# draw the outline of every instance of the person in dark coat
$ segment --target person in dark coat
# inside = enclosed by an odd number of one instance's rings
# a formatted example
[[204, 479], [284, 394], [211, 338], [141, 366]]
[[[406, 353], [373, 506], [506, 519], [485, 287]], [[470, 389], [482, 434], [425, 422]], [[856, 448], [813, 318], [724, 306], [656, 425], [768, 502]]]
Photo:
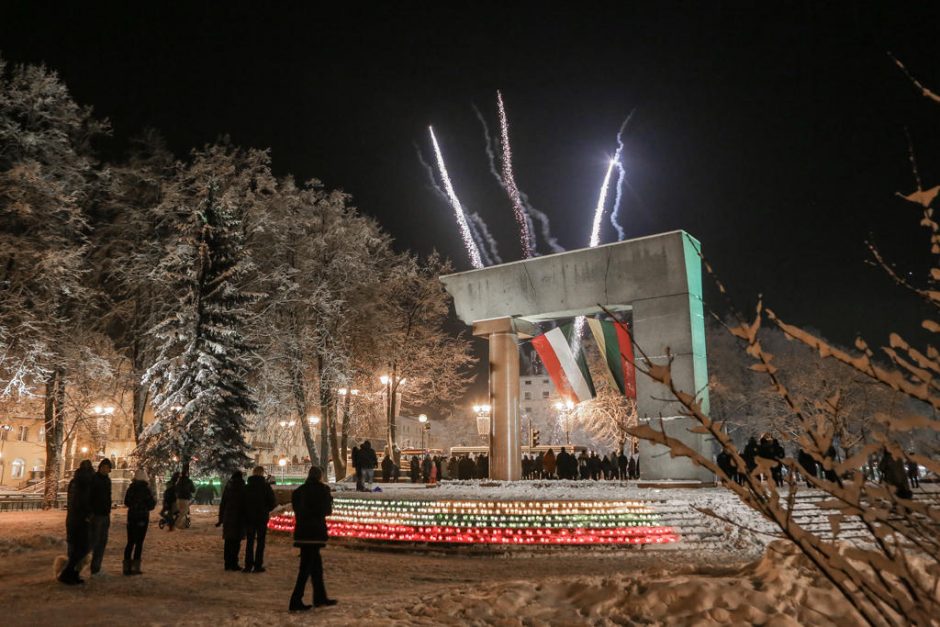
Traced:
[[559, 479], [570, 479], [569, 474], [569, 462], [570, 454], [566, 451], [565, 447], [561, 447], [560, 451], [556, 458], [556, 468]]
[[244, 572], [262, 573], [266, 570], [263, 565], [267, 526], [269, 519], [269, 515], [276, 505], [276, 499], [272, 488], [266, 480], [264, 466], [258, 466], [253, 469], [252, 476], [248, 479], [245, 489], [246, 554]]
[[374, 475], [375, 469], [378, 465], [377, 455], [369, 440], [365, 440], [360, 448], [359, 455], [359, 463], [362, 476], [362, 482], [364, 490], [374, 482]]
[[420, 464], [416, 455], [412, 455], [409, 465], [410, 477], [412, 483], [417, 483], [419, 478], [420, 472]]
[[747, 472], [750, 476], [756, 468], [756, 460], [759, 450], [759, 446], [756, 437], [751, 436], [746, 445], [742, 457], [746, 465]]
[[93, 515], [91, 499], [92, 481], [95, 474], [91, 460], [83, 460], [68, 485], [67, 494], [67, 507], [66, 526], [68, 553], [68, 561], [65, 567], [58, 577], [59, 582], [69, 585], [83, 584], [84, 580], [79, 577], [79, 565], [90, 551], [89, 533], [91, 520]]
[[582, 451], [578, 457], [578, 474], [581, 480], [587, 480], [590, 476], [589, 457], [586, 451]]
[[385, 455], [381, 463], [383, 481], [387, 483], [389, 482], [391, 478], [393, 473], [394, 463], [392, 460], [390, 455]]
[[907, 499], [911, 499], [913, 495], [908, 483], [908, 479], [904, 462], [902, 459], [895, 459], [889, 451], [885, 447], [879, 466], [884, 482], [895, 488], [895, 494], [898, 498]]
[[125, 493], [124, 504], [127, 508], [127, 520], [126, 524], [127, 538], [127, 543], [124, 550], [123, 569], [123, 575], [142, 575], [141, 564], [142, 546], [148, 529], [150, 512], [156, 507], [156, 500], [150, 489], [148, 476], [144, 469], [140, 468], [135, 473], [133, 480]]
[[592, 451], [590, 456], [588, 459], [588, 463], [591, 479], [597, 481], [601, 476], [602, 467], [601, 465], [601, 461], [595, 451]]
[[606, 454], [601, 460], [601, 470], [603, 478], [606, 480], [613, 478], [613, 467], [609, 459]]
[[[325, 545], [328, 539], [328, 530], [325, 518], [332, 513], [332, 497], [329, 487], [322, 482], [322, 470], [314, 465], [310, 470], [306, 481], [292, 493], [292, 505], [295, 516], [294, 545], [300, 549], [300, 564], [294, 589], [290, 599], [289, 612], [308, 611], [313, 607], [335, 605], [338, 601], [328, 598], [325, 587], [320, 549]], [[302, 602], [308, 579], [312, 581], [313, 589], [313, 605], [308, 605]]]
[[224, 488], [222, 497], [219, 507], [219, 515], [216, 527], [223, 526], [224, 552], [225, 571], [238, 571], [242, 570], [238, 563], [241, 541], [245, 534], [245, 484], [242, 471], [235, 471]]
[[[911, 487], [915, 489], [919, 487], [919, 468], [917, 462], [913, 460], [909, 460], [906, 465], [909, 482]], [[910, 453], [913, 455], [913, 451]]]
[[422, 481], [425, 483], [429, 483], [431, 474], [431, 467], [433, 463], [432, 459], [429, 455], [425, 455], [421, 465], [422, 477]]
[[98, 471], [93, 475], [91, 497], [93, 516], [91, 523], [91, 538], [93, 553], [91, 564], [91, 571], [92, 575], [98, 574], [101, 570], [104, 554], [108, 540], [109, 534], [112, 499], [111, 482], [109, 475], [112, 469], [112, 462], [106, 457], [99, 463]]
[[835, 483], [838, 479], [834, 466], [838, 461], [837, 454], [834, 445], [830, 445], [827, 450], [824, 458], [829, 461], [832, 467], [824, 470], [824, 475], [827, 481]]
[[160, 513], [161, 517], [165, 517], [169, 522], [168, 527], [168, 531], [173, 531], [175, 524], [177, 511], [176, 506], [177, 497], [176, 487], [180, 474], [179, 472], [174, 472], [165, 487], [163, 498], [163, 505]]
[[179, 516], [180, 527], [184, 528], [188, 527], [182, 522], [189, 516], [190, 510], [190, 504], [196, 489], [194, 483], [190, 478], [188, 474], [188, 470], [184, 469], [181, 473], [176, 485], [176, 493], [177, 499], [176, 506]]
[[803, 470], [804, 480], [806, 481], [807, 487], [813, 487], [812, 483], [809, 479], [809, 477], [818, 478], [818, 474], [817, 470], [818, 466], [816, 461], [812, 455], [803, 449], [802, 448], [798, 451], [797, 462]]
[[356, 491], [364, 491], [364, 486], [362, 482], [362, 476], [360, 460], [360, 447], [353, 446], [351, 453], [351, 458], [356, 480]]
[[461, 457], [458, 463], [458, 478], [461, 480], [468, 480], [473, 478], [475, 464], [469, 455]]
[[721, 472], [725, 474], [729, 481], [733, 480], [733, 462], [731, 456], [723, 448], [716, 457], [716, 464], [721, 471]]
[[621, 449], [621, 451], [617, 459], [619, 473], [621, 480], [626, 480], [630, 478], [628, 471], [628, 458]]

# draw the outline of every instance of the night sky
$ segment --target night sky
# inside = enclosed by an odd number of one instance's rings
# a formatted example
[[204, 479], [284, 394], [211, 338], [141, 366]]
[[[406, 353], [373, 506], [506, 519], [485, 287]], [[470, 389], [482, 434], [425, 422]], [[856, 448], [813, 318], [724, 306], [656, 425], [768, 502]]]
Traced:
[[[681, 228], [694, 235], [741, 305], [751, 306], [758, 292], [784, 318], [817, 328], [834, 341], [849, 343], [858, 331], [879, 343], [890, 330], [915, 329], [923, 314], [915, 300], [866, 263], [865, 238], [875, 239], [901, 270], [925, 278], [928, 246], [915, 209], [893, 196], [913, 189], [905, 128], [913, 141], [925, 186], [940, 184], [940, 107], [922, 98], [886, 55], [892, 50], [927, 85], [940, 92], [940, 2], [866, 8], [857, 3], [796, 2], [775, 10], [734, 3], [577, 3], [549, 10], [548, 3], [350, 3], [66, 3], [0, 2], [0, 53], [11, 62], [44, 62], [59, 72], [77, 100], [112, 120], [114, 138], [101, 148], [108, 158], [119, 158], [129, 137], [147, 127], [158, 128], [178, 155], [227, 133], [238, 145], [271, 148], [275, 173], [317, 178], [352, 194], [362, 211], [377, 218], [402, 249], [443, 251], [460, 270], [469, 268], [451, 210], [430, 191], [414, 145], [431, 158], [426, 125], [435, 125], [457, 192], [468, 209], [479, 212], [498, 236], [504, 261], [521, 257], [510, 204], [488, 171], [481, 129], [471, 107], [476, 104], [496, 127], [495, 90], [502, 89], [509, 114], [517, 182], [536, 207], [550, 215], [558, 241], [569, 250], [587, 245], [593, 208], [621, 120], [637, 109], [625, 136], [625, 164], [634, 193], [624, 193], [623, 222], [628, 238]], [[603, 241], [616, 238], [608, 226]]]

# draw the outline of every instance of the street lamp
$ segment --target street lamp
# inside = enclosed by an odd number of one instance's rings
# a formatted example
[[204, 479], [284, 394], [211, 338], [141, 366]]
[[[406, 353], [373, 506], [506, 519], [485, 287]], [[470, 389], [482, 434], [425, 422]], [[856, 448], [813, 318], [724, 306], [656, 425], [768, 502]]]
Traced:
[[571, 425], [570, 423], [572, 411], [574, 407], [574, 403], [570, 400], [566, 400], [564, 403], [560, 402], [556, 402], [554, 406], [557, 411], [559, 411], [561, 419], [564, 421], [566, 440], [566, 444], [570, 446], [570, 431]]
[[488, 438], [490, 434], [490, 416], [491, 406], [487, 404], [482, 405], [476, 405], [472, 408], [477, 417], [477, 427], [478, 433], [484, 440]]
[[281, 476], [282, 484], [284, 481], [284, 469], [287, 463], [287, 459], [283, 457], [279, 459], [278, 464], [280, 468], [281, 472]]
[[5, 462], [2, 458], [3, 447], [7, 438], [7, 433], [11, 431], [13, 427], [8, 424], [2, 424], [0, 427], [0, 431], [4, 432], [0, 436], [0, 484], [1, 486], [5, 472]]
[[[422, 438], [422, 450], [426, 450], [425, 443], [425, 432], [428, 432], [430, 427], [428, 423], [428, 416], [425, 414], [420, 414], [418, 418], [419, 422], [422, 426], [421, 432]], [[429, 447], [429, 436], [428, 438], [428, 449]]]

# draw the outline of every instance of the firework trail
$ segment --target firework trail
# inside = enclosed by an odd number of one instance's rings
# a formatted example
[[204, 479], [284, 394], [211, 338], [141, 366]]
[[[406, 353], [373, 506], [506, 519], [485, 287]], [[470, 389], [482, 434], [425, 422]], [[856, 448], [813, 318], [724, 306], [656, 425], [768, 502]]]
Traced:
[[616, 188], [616, 194], [613, 208], [610, 217], [610, 223], [616, 229], [618, 236], [618, 241], [625, 240], [625, 232], [620, 222], [620, 207], [621, 203], [623, 186], [625, 182], [625, 169], [621, 161], [621, 158], [624, 147], [622, 136], [635, 111], [634, 108], [623, 122], [617, 134], [617, 148], [614, 157], [618, 171], [618, 178]]
[[520, 242], [522, 246], [524, 259], [532, 256], [531, 238], [527, 214], [514, 178], [511, 160], [511, 151], [509, 140], [508, 122], [501, 92], [497, 91], [497, 100], [500, 122], [502, 154], [502, 180], [513, 206], [517, 223], [520, 228]]
[[[539, 223], [542, 237], [552, 252], [564, 252], [565, 250], [552, 235], [550, 222], [547, 215], [534, 207], [530, 202], [524, 191], [517, 190], [528, 215]], [[478, 108], [473, 104], [474, 111], [483, 129], [485, 144], [485, 150], [487, 155], [490, 172], [503, 188], [507, 189], [500, 173], [496, 167], [496, 160], [493, 140], [490, 134], [489, 127], [484, 117]], [[533, 221], [529, 219], [530, 231], [530, 245], [534, 255], [536, 245]]]
[[[617, 156], [611, 159], [603, 181], [595, 210], [593, 224], [589, 244], [591, 248], [598, 246], [600, 242], [600, 227], [604, 209], [606, 204], [610, 180], [614, 167], [618, 165]], [[571, 345], [572, 351], [576, 356], [581, 349], [581, 338], [586, 320], [584, 316], [578, 316], [575, 321], [574, 332], [571, 337]]]
[[419, 162], [424, 169], [425, 169], [429, 179], [429, 188], [441, 199], [449, 204], [450, 204], [450, 200], [446, 193], [438, 184], [436, 180], [432, 166], [426, 161], [420, 148], [415, 141], [414, 145]]
[[479, 249], [472, 235], [463, 209], [453, 189], [442, 154], [432, 127], [429, 125], [429, 131], [442, 180], [450, 202], [454, 210], [459, 227], [472, 264], [474, 268], [482, 268], [483, 264]]
[[[487, 266], [502, 262], [496, 252], [496, 244], [485, 223], [477, 213], [467, 214], [466, 213], [471, 234], [479, 250], [483, 264]], [[418, 144], [414, 143], [419, 162], [426, 172], [429, 179], [429, 188], [441, 199], [450, 206], [450, 199], [437, 182], [432, 166], [426, 161]]]
[[590, 247], [595, 247], [599, 244], [601, 220], [606, 202], [609, 185], [613, 169], [617, 163], [616, 159], [611, 159], [601, 187], [599, 198], [596, 206], [591, 234], [589, 244]]
[[477, 233], [481, 242], [485, 244], [481, 249], [481, 253], [489, 257], [488, 265], [504, 263], [503, 262], [498, 252], [497, 244], [488, 227], [478, 213], [474, 212], [468, 215], [470, 225]]

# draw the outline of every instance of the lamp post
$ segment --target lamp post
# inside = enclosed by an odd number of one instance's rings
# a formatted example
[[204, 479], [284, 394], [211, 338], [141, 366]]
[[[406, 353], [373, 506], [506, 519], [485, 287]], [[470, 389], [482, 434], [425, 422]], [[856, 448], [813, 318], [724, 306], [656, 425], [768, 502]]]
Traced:
[[7, 434], [14, 428], [8, 424], [2, 424], [0, 427], [1, 434], [0, 435], [0, 486], [2, 484], [5, 473], [5, 461], [2, 456], [3, 447], [7, 438]]
[[429, 431], [430, 426], [428, 423], [428, 416], [425, 414], [420, 414], [418, 418], [419, 422], [421, 425], [421, 440], [422, 444], [421, 446], [422, 450], [426, 450], [429, 446], [429, 433], [428, 436], [428, 443], [426, 447], [425, 442], [425, 433]]
[[287, 462], [286, 458], [283, 457], [278, 460], [278, 464], [280, 468], [281, 472], [281, 483], [284, 484], [285, 468]]
[[571, 425], [570, 423], [572, 411], [574, 407], [574, 403], [570, 400], [566, 400], [564, 403], [560, 402], [556, 402], [554, 406], [559, 413], [560, 417], [564, 422], [566, 440], [566, 444], [570, 446], [570, 431]]
[[487, 404], [476, 405], [472, 408], [476, 415], [477, 427], [478, 434], [486, 441], [490, 435], [490, 419], [491, 406]]

